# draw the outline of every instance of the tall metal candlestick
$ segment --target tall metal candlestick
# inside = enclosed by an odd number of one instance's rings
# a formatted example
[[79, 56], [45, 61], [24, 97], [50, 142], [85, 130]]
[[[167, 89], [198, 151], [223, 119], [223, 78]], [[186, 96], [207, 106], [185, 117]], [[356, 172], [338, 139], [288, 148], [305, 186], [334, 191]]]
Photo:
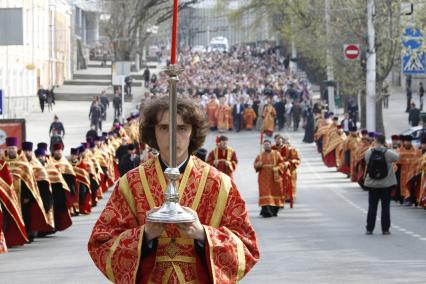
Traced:
[[151, 213], [147, 216], [147, 221], [151, 222], [166, 223], [186, 223], [193, 222], [197, 219], [195, 215], [183, 209], [179, 204], [179, 193], [176, 187], [176, 183], [180, 177], [180, 172], [177, 166], [176, 147], [177, 117], [177, 83], [179, 80], [178, 75], [183, 71], [176, 67], [176, 54], [177, 32], [178, 8], [178, 0], [174, 0], [173, 24], [172, 37], [171, 64], [166, 71], [169, 77], [168, 81], [169, 85], [169, 160], [169, 167], [164, 172], [168, 180], [167, 190], [164, 195], [165, 201], [159, 210]]
[[172, 65], [175, 65], [177, 61], [177, 42], [178, 22], [178, 0], [174, 0], [173, 11], [173, 17], [172, 32], [172, 36], [171, 55], [171, 61], [170, 61]]

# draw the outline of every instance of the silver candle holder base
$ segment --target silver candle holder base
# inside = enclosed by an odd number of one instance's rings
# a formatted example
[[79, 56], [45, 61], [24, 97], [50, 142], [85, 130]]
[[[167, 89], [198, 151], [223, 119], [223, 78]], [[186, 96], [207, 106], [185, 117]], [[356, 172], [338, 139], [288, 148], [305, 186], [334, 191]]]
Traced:
[[179, 169], [175, 168], [168, 168], [165, 170], [165, 174], [169, 181], [165, 195], [165, 201], [161, 207], [157, 211], [150, 213], [147, 217], [147, 221], [155, 223], [167, 223], [172, 224], [187, 223], [191, 223], [196, 221], [196, 217], [193, 213], [186, 210], [180, 206], [179, 201], [179, 194], [176, 188], [176, 181], [179, 179], [180, 175]]

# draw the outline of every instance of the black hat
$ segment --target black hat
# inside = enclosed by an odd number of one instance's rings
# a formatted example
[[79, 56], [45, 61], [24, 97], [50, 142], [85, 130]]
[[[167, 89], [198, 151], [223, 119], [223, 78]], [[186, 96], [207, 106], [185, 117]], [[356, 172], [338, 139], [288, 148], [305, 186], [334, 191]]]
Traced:
[[33, 143], [31, 142], [26, 141], [22, 143], [22, 150], [25, 151], [32, 151], [33, 149]]
[[71, 148], [70, 154], [73, 155], [79, 155], [79, 148]]

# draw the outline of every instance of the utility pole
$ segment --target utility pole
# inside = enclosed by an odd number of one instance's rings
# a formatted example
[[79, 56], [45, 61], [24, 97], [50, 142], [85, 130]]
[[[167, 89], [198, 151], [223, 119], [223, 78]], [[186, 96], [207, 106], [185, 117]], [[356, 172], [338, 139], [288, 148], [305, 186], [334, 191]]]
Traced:
[[[325, 0], [325, 20], [326, 26], [327, 50], [326, 58], [327, 64], [327, 81], [330, 82], [334, 82], [334, 75], [333, 60], [331, 52], [331, 49], [329, 45], [330, 39], [330, 5], [329, 0]], [[329, 112], [331, 112], [336, 113], [334, 97], [334, 88], [333, 86], [329, 86], [327, 87], [328, 95], [328, 106]]]
[[367, 91], [366, 108], [366, 124], [368, 131], [372, 132], [376, 131], [376, 61], [375, 38], [375, 28], [374, 24], [375, 10], [375, 0], [369, 0], [367, 9], [368, 23], [368, 40], [367, 63], [367, 74], [366, 87]]
[[291, 45], [291, 59], [289, 65], [290, 63], [290, 70], [293, 75], [296, 75], [297, 71], [297, 61], [292, 61], [297, 59], [297, 51], [295, 42], [294, 37], [295, 28], [294, 21], [294, 17], [291, 17], [291, 26], [292, 30]]

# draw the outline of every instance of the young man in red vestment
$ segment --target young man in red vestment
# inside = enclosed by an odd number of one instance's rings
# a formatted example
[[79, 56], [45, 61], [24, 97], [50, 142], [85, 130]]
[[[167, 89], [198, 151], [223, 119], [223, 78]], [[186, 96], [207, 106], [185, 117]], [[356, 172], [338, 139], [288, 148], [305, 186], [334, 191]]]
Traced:
[[265, 140], [263, 144], [264, 146], [264, 151], [256, 157], [254, 164], [254, 168], [259, 174], [258, 178], [259, 190], [259, 205], [261, 209], [260, 215], [267, 218], [270, 217], [276, 217], [280, 208], [284, 207], [285, 197], [283, 189], [283, 183], [284, 161], [280, 153], [276, 150], [272, 150], [272, 146], [270, 140]]
[[166, 180], [163, 173], [169, 159], [169, 97], [163, 97], [152, 102], [143, 108], [140, 129], [142, 142], [159, 150], [160, 155], [152, 158], [137, 168], [130, 171], [120, 179], [105, 208], [94, 227], [88, 246], [90, 255], [98, 267], [113, 283], [235, 283], [247, 274], [259, 259], [259, 252], [255, 234], [248, 217], [246, 205], [237, 188], [230, 178], [192, 155], [204, 142], [208, 126], [205, 120], [205, 115], [193, 101], [177, 98], [177, 125], [176, 150], [177, 164], [181, 174], [179, 182], [179, 203], [198, 217], [194, 223], [176, 224], [149, 223], [146, 218], [150, 211], [155, 210], [163, 203], [166, 186]]
[[219, 144], [214, 150], [210, 152], [207, 159], [207, 163], [213, 166], [222, 172], [233, 178], [233, 173], [236, 169], [237, 164], [238, 162], [237, 157], [235, 152], [232, 148], [228, 146], [228, 137], [222, 135], [219, 138]]

